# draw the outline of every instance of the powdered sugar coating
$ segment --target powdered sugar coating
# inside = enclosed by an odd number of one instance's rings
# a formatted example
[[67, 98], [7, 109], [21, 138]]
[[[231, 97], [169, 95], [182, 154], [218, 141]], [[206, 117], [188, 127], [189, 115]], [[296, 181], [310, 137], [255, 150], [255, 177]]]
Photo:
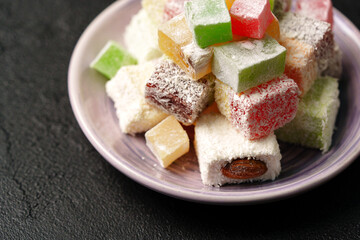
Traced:
[[284, 126], [276, 131], [276, 134], [279, 140], [286, 142], [297, 144], [307, 147], [320, 149], [324, 153], [328, 151], [331, 145], [333, 132], [334, 131], [336, 118], [340, 104], [338, 79], [327, 77], [322, 78], [318, 78], [309, 92], [303, 97], [299, 103], [298, 111], [294, 120]]
[[184, 12], [184, 3], [190, 1], [188, 0], [167, 0], [167, 2], [165, 4], [164, 9], [163, 22], [165, 22], [180, 14]]
[[217, 43], [220, 43], [232, 40], [232, 36], [231, 23], [230, 15], [224, 0], [194, 0], [185, 3], [185, 14], [188, 25], [194, 36], [196, 43], [202, 48], [204, 48]]
[[228, 103], [224, 103], [230, 108], [227, 110], [221, 107], [219, 109], [231, 122], [233, 126], [240, 130], [246, 139], [258, 139], [267, 136], [276, 129], [280, 128], [290, 121], [295, 117], [299, 100], [300, 91], [296, 83], [285, 75], [282, 76], [273, 80], [239, 94], [237, 94], [229, 87], [219, 81], [216, 81], [215, 94], [217, 95], [218, 88], [221, 88], [220, 93], [227, 93], [227, 98], [222, 98], [216, 97], [217, 105], [225, 105], [222, 103], [217, 101], [228, 101]]
[[330, 0], [297, 0], [296, 5], [295, 12], [308, 17], [327, 22], [333, 25], [333, 12], [332, 7], [333, 9], [332, 1]]
[[[205, 114], [200, 117], [197, 122], [195, 128], [195, 148], [201, 174], [202, 181], [205, 185], [220, 186], [227, 183], [231, 184], [238, 183], [258, 181], [273, 180], [279, 175], [281, 168], [280, 162], [281, 158], [280, 149], [274, 134], [272, 133], [267, 137], [257, 140], [251, 141], [245, 138], [241, 133], [231, 126], [230, 122], [225, 117], [220, 114]], [[221, 172], [221, 168], [234, 160], [241, 158], [256, 159], [264, 162], [269, 170], [262, 176], [246, 180], [236, 179], [232, 179], [224, 176]]]
[[[137, 59], [139, 63], [143, 63], [150, 60], [161, 57], [162, 53], [159, 48], [158, 43], [157, 27], [151, 22], [149, 17], [147, 13], [143, 8], [137, 14], [133, 16], [129, 24], [126, 28], [124, 35], [124, 41], [127, 48], [132, 55]], [[146, 38], [146, 41], [142, 40]]]
[[200, 113], [213, 99], [214, 91], [214, 76], [211, 74], [197, 81], [192, 80], [182, 69], [169, 59], [164, 59], [156, 65], [155, 70], [147, 82], [145, 90], [145, 95], [147, 102], [161, 109], [167, 113], [174, 115], [177, 119], [179, 121], [186, 125], [192, 125]]
[[270, 5], [268, 0], [239, 0], [235, 1], [230, 10], [230, 14], [232, 23], [232, 28], [233, 34], [248, 37], [260, 39], [263, 38], [267, 28], [273, 20], [274, 18], [270, 9]]
[[285, 66], [285, 74], [290, 78], [294, 80], [298, 85], [302, 95], [306, 94], [310, 89], [316, 79], [318, 75], [318, 67], [315, 55], [315, 51], [312, 46], [304, 42], [293, 39], [282, 37], [280, 40], [280, 44], [287, 48], [287, 54]]
[[193, 40], [191, 43], [181, 47], [181, 56], [183, 59], [187, 64], [188, 65], [187, 72], [192, 73], [191, 75], [195, 76], [199, 76], [202, 73], [210, 73], [211, 71], [211, 62], [213, 55], [213, 48], [209, 47], [204, 49], [199, 47]]
[[145, 132], [167, 117], [167, 114], [152, 106], [145, 102], [144, 92], [146, 81], [150, 76], [154, 69], [154, 62], [148, 62], [143, 64], [123, 67], [119, 70], [116, 76], [106, 83], [106, 94], [113, 100], [121, 131], [124, 133], [133, 135], [137, 133]]
[[280, 22], [281, 34], [284, 37], [292, 39], [296, 39], [304, 42], [311, 45], [315, 50], [315, 57], [318, 62], [319, 72], [321, 72], [327, 68], [326, 61], [330, 58], [332, 53], [328, 50], [334, 48], [334, 39], [331, 27], [329, 23], [305, 17], [304, 16], [289, 12], [284, 15]]
[[282, 46], [273, 38], [267, 36], [260, 40], [252, 39], [248, 39], [236, 42], [229, 43], [221, 46], [214, 47], [214, 56], [212, 64], [212, 70], [214, 74], [218, 79], [227, 84], [236, 92], [242, 92], [259, 85], [274, 78], [279, 76], [284, 72], [285, 66], [286, 49]]

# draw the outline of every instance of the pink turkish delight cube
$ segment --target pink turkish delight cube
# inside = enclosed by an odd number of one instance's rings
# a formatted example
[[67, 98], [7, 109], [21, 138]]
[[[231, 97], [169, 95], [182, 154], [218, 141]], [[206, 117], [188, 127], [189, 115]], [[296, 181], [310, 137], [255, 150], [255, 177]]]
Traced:
[[188, 0], [167, 0], [164, 7], [163, 22], [165, 22], [184, 12], [184, 3], [190, 1]]
[[[290, 79], [284, 74], [283, 75], [268, 82], [241, 93], [235, 93], [231, 88], [217, 80], [216, 84], [215, 93], [216, 100], [220, 110], [230, 121], [234, 127], [238, 129], [243, 133], [245, 137], [251, 140], [262, 138], [267, 136], [275, 130], [283, 126], [294, 118], [296, 114], [299, 100], [300, 91], [294, 80]], [[222, 91], [222, 97], [217, 96], [219, 89]], [[227, 103], [217, 101], [223, 101], [227, 101]]]
[[232, 23], [232, 28], [233, 34], [247, 37], [259, 39], [263, 38], [267, 28], [274, 19], [270, 8], [270, 4], [268, 0], [236, 0], [233, 4], [230, 10], [230, 14]]
[[295, 12], [296, 12], [307, 17], [313, 18], [318, 20], [327, 22], [333, 25], [333, 8], [332, 1], [330, 0], [297, 0], [296, 5]]

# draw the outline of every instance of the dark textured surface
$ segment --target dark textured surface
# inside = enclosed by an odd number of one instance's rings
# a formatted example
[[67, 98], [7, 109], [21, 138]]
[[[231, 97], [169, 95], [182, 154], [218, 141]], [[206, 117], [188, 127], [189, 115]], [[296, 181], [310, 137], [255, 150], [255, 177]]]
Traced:
[[[91, 20], [112, 2], [111, 0], [84, 0], [40, 1], [0, 0], [0, 239], [218, 239], [360, 239], [360, 193], [359, 180], [360, 164], [359, 159], [338, 176], [320, 187], [299, 196], [269, 204], [254, 206], [222, 207], [197, 204], [170, 198], [152, 191], [134, 182], [108, 164], [95, 150], [82, 133], [73, 115], [67, 93], [67, 70], [72, 51], [78, 38]], [[334, 0], [334, 5], [356, 24], [360, 28], [360, 1]]]

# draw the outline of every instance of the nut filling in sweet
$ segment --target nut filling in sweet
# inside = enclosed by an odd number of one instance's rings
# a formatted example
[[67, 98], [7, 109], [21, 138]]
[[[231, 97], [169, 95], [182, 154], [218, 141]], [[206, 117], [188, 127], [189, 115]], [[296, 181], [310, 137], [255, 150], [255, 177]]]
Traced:
[[227, 163], [221, 170], [223, 175], [229, 178], [236, 179], [249, 179], [253, 178], [258, 177], [266, 173], [268, 169], [265, 163], [259, 160], [251, 159], [237, 159], [230, 162], [232, 163]]

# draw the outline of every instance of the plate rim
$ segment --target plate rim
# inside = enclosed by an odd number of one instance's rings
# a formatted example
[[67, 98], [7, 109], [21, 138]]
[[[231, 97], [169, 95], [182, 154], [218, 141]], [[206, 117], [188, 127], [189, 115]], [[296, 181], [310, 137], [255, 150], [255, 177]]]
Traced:
[[[76, 119], [82, 131], [95, 149], [100, 153], [105, 160], [118, 170], [133, 180], [148, 188], [163, 194], [180, 199], [202, 203], [228, 205], [237, 205], [263, 203], [290, 197], [305, 192], [318, 186], [329, 180], [347, 168], [360, 154], [360, 144], [352, 145], [357, 147], [350, 152], [348, 157], [340, 162], [335, 161], [326, 168], [296, 182], [283, 185], [269, 189], [270, 193], [262, 191], [245, 195], [235, 195], [229, 196], [225, 193], [222, 195], [213, 195], [208, 192], [189, 190], [183, 187], [179, 186], [175, 188], [170, 184], [163, 182], [155, 181], [155, 179], [140, 173], [122, 158], [118, 159], [106, 149], [103, 143], [87, 124], [85, 114], [81, 112], [81, 105], [76, 93], [78, 89], [76, 80], [77, 70], [80, 63], [76, 61], [81, 55], [87, 38], [93, 34], [107, 17], [131, 2], [141, 1], [139, 0], [123, 0], [119, 1], [115, 1], [97, 15], [86, 28], [80, 37], [76, 44], [70, 60], [68, 72], [68, 93], [72, 109]], [[351, 32], [347, 33], [352, 36], [352, 38], [360, 40], [360, 32], [354, 24], [344, 15], [334, 7], [334, 15], [338, 15], [343, 21], [338, 24], [346, 25], [346, 29], [350, 28]], [[360, 52], [360, 41], [356, 42]], [[360, 143], [359, 137], [355, 143]], [[295, 183], [297, 186], [290, 188]], [[209, 188], [204, 185], [204, 189]], [[333, 165], [337, 165], [336, 169]]]

